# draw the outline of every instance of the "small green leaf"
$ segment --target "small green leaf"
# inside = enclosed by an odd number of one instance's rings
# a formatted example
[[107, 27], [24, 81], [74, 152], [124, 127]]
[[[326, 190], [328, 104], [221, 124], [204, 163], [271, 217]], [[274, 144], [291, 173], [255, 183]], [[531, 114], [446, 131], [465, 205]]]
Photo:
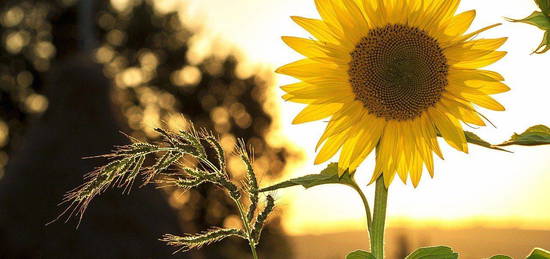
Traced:
[[550, 144], [550, 129], [546, 126], [542, 125], [538, 125], [529, 128], [524, 132], [520, 134], [515, 134], [507, 141], [503, 143], [498, 145], [499, 146], [521, 145], [526, 146], [530, 146], [545, 145]]
[[294, 186], [301, 185], [307, 189], [315, 186], [327, 184], [337, 184], [352, 185], [354, 181], [353, 180], [350, 174], [346, 172], [343, 176], [338, 176], [338, 168], [337, 163], [330, 163], [327, 167], [318, 174], [312, 174], [292, 179], [261, 189], [260, 192], [272, 191], [275, 190]]
[[550, 0], [535, 0], [535, 1], [541, 10], [541, 12], [537, 11], [534, 12], [529, 16], [523, 19], [507, 19], [508, 21], [515, 22], [520, 22], [532, 25], [537, 27], [545, 31], [546, 31], [542, 41], [537, 48], [533, 53], [542, 54], [550, 50]]
[[540, 54], [542, 54], [550, 50], [550, 31], [546, 31], [544, 35], [543, 39], [541, 43], [533, 53]]
[[371, 253], [361, 250], [357, 250], [347, 255], [345, 259], [376, 259]]
[[405, 259], [457, 259], [458, 257], [458, 253], [453, 252], [451, 248], [443, 246], [437, 246], [435, 247], [430, 247], [420, 248], [418, 249], [414, 252], [406, 257]]
[[540, 248], [535, 248], [531, 253], [526, 259], [550, 259], [550, 252]]
[[497, 256], [493, 256], [490, 258], [488, 259], [512, 259], [511, 257], [503, 255], [495, 255]]
[[473, 133], [468, 131], [464, 131], [466, 137], [466, 141], [469, 143], [481, 146], [486, 148], [503, 151], [506, 152], [510, 152], [510, 151], [497, 147], [482, 139], [480, 137]]
[[520, 22], [528, 24], [533, 25], [543, 30], [550, 30], [550, 18], [543, 13], [538, 11], [535, 11], [529, 16], [523, 19], [508, 19], [509, 21], [514, 22]]

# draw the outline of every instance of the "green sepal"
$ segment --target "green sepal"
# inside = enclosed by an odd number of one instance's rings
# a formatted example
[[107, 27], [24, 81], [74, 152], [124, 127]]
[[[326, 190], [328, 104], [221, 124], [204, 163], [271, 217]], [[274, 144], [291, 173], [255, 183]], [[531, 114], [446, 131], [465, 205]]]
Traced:
[[347, 255], [345, 259], [377, 259], [372, 254], [366, 251], [361, 250], [357, 250], [353, 252], [352, 252]]
[[500, 147], [515, 145], [527, 146], [550, 145], [550, 128], [544, 125], [537, 125], [529, 128], [524, 132], [520, 134], [515, 134], [507, 141], [497, 145], [492, 144], [482, 139], [474, 133], [468, 131], [464, 131], [465, 136], [467, 142], [473, 144], [487, 148], [502, 151], [511, 152], [507, 150]]
[[473, 144], [483, 147], [496, 150], [507, 152], [511, 152], [502, 148], [496, 146], [482, 139], [474, 133], [468, 131], [464, 131], [464, 132], [466, 139], [467, 142]]
[[[465, 139], [466, 137], [466, 142], [472, 144], [476, 145], [490, 149], [502, 151], [512, 153], [512, 152], [496, 146], [480, 138], [479, 136], [472, 132], [468, 131], [464, 131]], [[438, 132], [437, 131], [437, 136], [442, 138], [442, 135]]]
[[512, 259], [511, 257], [504, 255], [496, 255], [489, 258], [490, 259]]
[[543, 30], [550, 30], [550, 18], [543, 13], [538, 11], [534, 11], [532, 14], [527, 17], [523, 19], [509, 19], [510, 21], [515, 22], [520, 22], [528, 24], [533, 25]]
[[437, 246], [433, 247], [426, 247], [417, 249], [416, 251], [406, 257], [405, 259], [457, 259], [458, 257], [458, 253], [455, 253], [450, 247], [442, 246]]
[[536, 11], [527, 17], [523, 19], [507, 19], [508, 21], [515, 22], [520, 22], [532, 25], [537, 27], [545, 31], [545, 34], [542, 41], [537, 48], [533, 53], [538, 54], [542, 54], [550, 50], [550, 0], [534, 0], [542, 11]]
[[550, 259], [550, 252], [540, 248], [535, 248], [531, 253], [526, 259]]
[[507, 141], [503, 143], [497, 146], [507, 146], [514, 145], [531, 146], [546, 145], [550, 144], [550, 128], [544, 125], [537, 125], [529, 128], [524, 132], [520, 134], [515, 134]]
[[272, 191], [275, 190], [300, 185], [307, 189], [316, 186], [328, 184], [342, 184], [350, 186], [354, 185], [354, 181], [351, 175], [347, 171], [341, 176], [338, 175], [338, 167], [337, 163], [331, 163], [323, 170], [318, 174], [312, 174], [292, 179], [261, 189], [260, 192]]

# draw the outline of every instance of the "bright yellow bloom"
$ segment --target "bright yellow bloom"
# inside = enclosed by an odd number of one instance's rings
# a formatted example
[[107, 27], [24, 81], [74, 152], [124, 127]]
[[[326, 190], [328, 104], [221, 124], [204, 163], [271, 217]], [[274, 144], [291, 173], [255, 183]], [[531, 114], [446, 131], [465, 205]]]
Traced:
[[296, 17], [292, 19], [314, 36], [315, 40], [284, 36], [283, 41], [306, 58], [279, 68], [277, 72], [297, 78], [301, 82], [281, 87], [285, 92], [284, 99], [308, 105], [294, 120], [295, 124], [330, 118], [325, 131], [318, 143], [318, 147], [322, 146], [314, 163], [323, 163], [341, 150], [338, 166], [340, 174], [348, 170], [352, 173], [370, 153], [376, 149], [376, 165], [371, 182], [383, 174], [386, 186], [390, 185], [396, 172], [405, 184], [409, 177], [416, 188], [425, 166], [433, 178], [434, 172], [433, 153], [443, 158], [436, 138], [439, 134], [450, 146], [467, 153], [468, 148], [461, 122], [485, 127], [485, 122], [476, 110], [477, 106], [501, 112], [505, 108], [489, 95], [505, 92], [510, 89], [501, 82], [505, 79], [498, 73], [479, 69], [500, 60], [507, 52], [496, 51], [507, 39], [473, 39], [480, 33], [498, 25], [493, 25], [465, 35], [476, 14], [474, 10], [454, 15], [461, 0], [316, 0], [317, 8], [321, 16], [321, 20]]

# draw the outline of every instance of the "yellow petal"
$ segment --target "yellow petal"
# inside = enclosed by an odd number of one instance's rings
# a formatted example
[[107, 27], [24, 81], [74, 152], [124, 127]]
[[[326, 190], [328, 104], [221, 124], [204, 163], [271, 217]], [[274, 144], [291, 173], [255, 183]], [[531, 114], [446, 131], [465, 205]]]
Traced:
[[370, 29], [366, 19], [363, 15], [362, 11], [356, 3], [356, 0], [343, 0], [342, 2], [347, 12], [343, 13], [342, 12], [339, 16], [343, 14], [347, 17], [342, 17], [339, 19], [343, 19], [348, 18], [351, 26], [352, 27], [348, 28], [350, 32], [353, 31], [354, 35], [348, 39], [352, 40], [351, 44], [355, 45], [364, 35], [366, 35]]
[[416, 188], [418, 185], [420, 181], [422, 175], [423, 167], [422, 160], [419, 153], [415, 153], [413, 157], [410, 169], [410, 177], [414, 187]]
[[507, 85], [501, 82], [495, 81], [490, 82], [486, 81], [476, 80], [469, 80], [464, 83], [469, 86], [477, 89], [481, 92], [485, 94], [494, 94], [503, 93], [509, 91], [510, 89]]
[[454, 116], [459, 119], [467, 123], [476, 125], [480, 126], [484, 126], [486, 125], [482, 118], [478, 114], [470, 105], [461, 101], [457, 99], [451, 99], [443, 97], [440, 101], [443, 106]]
[[307, 104], [316, 104], [333, 103], [348, 104], [354, 101], [355, 96], [351, 95], [353, 94], [347, 95], [329, 95], [312, 98], [305, 97], [301, 96], [297, 96], [290, 94], [286, 94], [281, 97], [285, 100], [298, 103]]
[[421, 126], [418, 128], [420, 131], [422, 138], [426, 140], [425, 143], [429, 146], [431, 150], [435, 153], [442, 159], [444, 159], [437, 140], [437, 136], [436, 129], [434, 125], [430, 120], [428, 113], [423, 113], [418, 120]]
[[432, 152], [428, 143], [424, 142], [420, 141], [422, 142], [417, 142], [417, 150], [429, 173], [432, 178], [434, 175], [434, 164]]
[[335, 114], [328, 124], [325, 131], [319, 140], [317, 144], [317, 148], [329, 137], [346, 130], [356, 123], [364, 114], [367, 111], [363, 109], [361, 103], [357, 101], [348, 104]]
[[388, 121], [380, 141], [379, 145], [377, 149], [376, 162], [375, 172], [372, 179], [371, 178], [371, 183], [375, 181], [380, 174], [382, 174], [384, 178], [384, 182], [386, 186], [390, 185], [395, 175], [398, 163], [397, 161], [399, 149], [397, 145], [399, 142], [399, 138], [400, 136], [397, 125], [400, 122], [394, 121]]
[[495, 79], [495, 76], [490, 76], [486, 73], [484, 73], [489, 71], [471, 70], [453, 70], [455, 69], [449, 71], [448, 79], [449, 81], [449, 85], [446, 89], [453, 91], [452, 88], [455, 87], [459, 87], [466, 92], [475, 93], [493, 94], [502, 93], [510, 90], [510, 88], [505, 84], [499, 81], [498, 80], [498, 75]]
[[505, 107], [490, 96], [483, 94], [480, 95], [476, 94], [472, 94], [464, 93], [463, 96], [469, 101], [481, 107], [497, 111], [504, 111]]
[[[349, 170], [352, 157], [353, 151], [359, 139], [358, 140], [359, 135], [357, 134], [353, 134], [347, 138], [342, 148], [338, 163], [338, 173], [340, 176], [347, 170]], [[351, 129], [352, 132], [358, 132], [356, 131], [360, 129], [354, 128]]]
[[460, 47], [455, 45], [454, 47], [448, 48], [444, 50], [444, 54], [446, 57], [449, 65], [456, 67], [462, 67], [466, 66], [467, 67], [471, 64], [476, 64], [482, 60], [487, 56], [494, 52], [493, 50], [485, 50], [469, 49]]
[[443, 21], [449, 20], [453, 18], [459, 6], [460, 2], [460, 0], [449, 0], [447, 1], [451, 3], [450, 4], [447, 9], [446, 11], [447, 12], [443, 14]]
[[492, 53], [506, 42], [507, 38], [500, 38], [498, 39], [485, 39], [465, 42], [461, 44], [456, 44], [444, 50], [445, 55], [448, 59], [450, 64], [452, 65], [456, 63], [474, 62], [485, 59], [487, 55]]
[[328, 117], [332, 115], [340, 109], [344, 105], [340, 103], [331, 103], [329, 104], [311, 104], [309, 105], [297, 115], [293, 121], [293, 124], [297, 124], [314, 121], [323, 119]]
[[464, 12], [452, 18], [444, 31], [444, 34], [451, 37], [456, 37], [456, 36], [464, 34], [468, 29], [471, 25], [476, 15], [476, 11], [474, 10], [471, 10]]
[[350, 170], [352, 171], [356, 169], [365, 159], [372, 151], [378, 143], [386, 124], [385, 120], [378, 118], [372, 115], [366, 115], [361, 122], [361, 126], [363, 130], [358, 138], [360, 140], [357, 145], [353, 152], [352, 156], [352, 160], [350, 164]]
[[490, 82], [501, 81], [505, 80], [501, 76], [497, 74], [496, 76], [489, 73], [487, 72], [491, 72], [493, 71], [488, 71], [473, 69], [461, 69], [451, 68], [449, 71], [449, 78], [454, 78], [460, 80], [467, 81], [472, 80], [488, 81]]
[[465, 48], [477, 49], [482, 50], [495, 50], [499, 48], [506, 42], [508, 38], [506, 37], [502, 37], [504, 38], [488, 39], [483, 39], [468, 41], [462, 44]]
[[503, 58], [507, 53], [508, 52], [500, 51], [494, 51], [489, 54], [477, 59], [473, 60], [469, 60], [453, 64], [452, 66], [456, 68], [467, 68], [472, 69], [484, 67], [494, 63], [499, 60]]
[[286, 85], [280, 87], [282, 90], [288, 93], [294, 91], [306, 89], [310, 87], [312, 87], [313, 86], [304, 82], [297, 82], [299, 83], [295, 83]]
[[484, 70], [476, 70], [477, 72], [489, 77], [490, 77], [496, 80], [500, 81], [504, 81], [505, 79], [502, 75], [497, 72]]
[[287, 45], [297, 52], [307, 57], [326, 57], [326, 55], [323, 51], [320, 46], [320, 42], [313, 40], [295, 37], [287, 36], [283, 36], [282, 39]]
[[315, 0], [315, 4], [318, 11], [320, 15], [325, 22], [333, 25], [334, 26], [339, 26], [339, 23], [336, 17], [332, 4], [332, 0]]
[[337, 74], [343, 72], [338, 67], [332, 64], [321, 63], [310, 59], [303, 59], [283, 66], [277, 69], [276, 72], [298, 78], [317, 77], [321, 77], [328, 74]]
[[428, 112], [439, 132], [449, 145], [460, 151], [467, 153], [468, 151], [467, 145], [464, 133], [462, 126], [456, 118], [450, 114], [440, 111], [443, 107], [436, 105], [436, 108], [429, 108]]
[[474, 37], [481, 33], [493, 28], [497, 27], [503, 24], [499, 23], [496, 23], [498, 24], [492, 24], [494, 25], [487, 26], [483, 28], [473, 32], [462, 36], [455, 42], [458, 42], [465, 41]]
[[338, 43], [338, 36], [331, 29], [327, 24], [320, 20], [301, 17], [294, 16], [290, 18], [292, 18], [296, 23], [302, 27], [317, 39], [323, 41], [335, 43]]
[[426, 16], [423, 23], [420, 27], [430, 32], [431, 32], [438, 28], [438, 26], [444, 18], [448, 15], [449, 10], [456, 6], [457, 2], [456, 0], [448, 0], [444, 1], [434, 1], [428, 6], [432, 7], [430, 11], [425, 12]]
[[[340, 95], [349, 88], [346, 83], [325, 85], [316, 85], [305, 82], [300, 82], [281, 87], [282, 90], [290, 94], [306, 98], [312, 98], [321, 97], [327, 95]], [[348, 91], [351, 93], [351, 90]]]
[[348, 133], [350, 131], [348, 130], [345, 131], [340, 133], [329, 138], [328, 139], [323, 146], [319, 152], [315, 159], [315, 164], [319, 164], [325, 162], [335, 155], [338, 150], [339, 150], [346, 140], [346, 139], [350, 137]]
[[382, 25], [383, 21], [381, 17], [379, 17], [379, 15], [376, 9], [376, 5], [375, 1], [371, 0], [362, 0], [362, 4], [361, 6], [364, 13], [365, 20], [366, 18], [371, 27], [378, 27]]

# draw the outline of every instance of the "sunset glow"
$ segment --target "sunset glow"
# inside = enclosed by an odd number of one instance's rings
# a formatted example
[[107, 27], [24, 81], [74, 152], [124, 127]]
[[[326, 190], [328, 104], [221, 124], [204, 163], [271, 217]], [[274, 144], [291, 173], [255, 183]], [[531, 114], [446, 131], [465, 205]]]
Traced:
[[[445, 162], [436, 161], [436, 177], [432, 180], [425, 174], [417, 189], [396, 182], [391, 186], [389, 216], [392, 226], [432, 226], [453, 227], [475, 226], [550, 229], [550, 203], [546, 202], [550, 194], [550, 147], [532, 148], [528, 151], [520, 147], [511, 148], [514, 154], [497, 152], [471, 146], [469, 154], [463, 154], [444, 146]], [[197, 30], [200, 36], [193, 40], [196, 44], [190, 55], [200, 58], [201, 53], [212, 50], [222, 56], [234, 50], [250, 65], [240, 68], [239, 73], [245, 74], [253, 67], [260, 65], [267, 73], [291, 60], [299, 59], [299, 55], [285, 46], [279, 37], [284, 35], [308, 37], [306, 33], [292, 22], [288, 16], [317, 17], [313, 0], [282, 0], [278, 1], [256, 0], [188, 0], [181, 3], [182, 20]], [[502, 26], [481, 35], [481, 37], [510, 37], [503, 49], [510, 52], [503, 60], [490, 68], [503, 74], [512, 90], [495, 98], [508, 108], [506, 112], [481, 111], [499, 128], [487, 127], [474, 131], [491, 142], [504, 141], [517, 130], [523, 130], [534, 124], [548, 123], [548, 115], [540, 116], [550, 110], [550, 103], [547, 99], [550, 94], [547, 77], [548, 56], [529, 54], [540, 41], [541, 33], [536, 28], [505, 22], [502, 15], [509, 17], [526, 17], [535, 7], [533, 2], [488, 0], [484, 1], [463, 0], [459, 11], [477, 8], [479, 17], [471, 27], [477, 29], [485, 25], [503, 22]], [[284, 225], [290, 234], [309, 234], [364, 229], [363, 212], [359, 198], [351, 189], [339, 186], [329, 186], [305, 190], [299, 187], [278, 191], [278, 205], [285, 208]], [[281, 134], [304, 152], [305, 159], [301, 164], [292, 166], [281, 179], [286, 179], [320, 171], [325, 165], [313, 166], [314, 150], [317, 139], [324, 129], [325, 122], [318, 122], [301, 125], [291, 125], [292, 119], [303, 106], [296, 104], [286, 103], [279, 97], [283, 94], [277, 87], [294, 81], [290, 77], [278, 76], [273, 86], [272, 104], [281, 112], [279, 126], [282, 130]], [[357, 180], [364, 186], [370, 178], [374, 164], [372, 156], [358, 170]], [[178, 1], [158, 0], [159, 5], [178, 8]], [[372, 197], [373, 187], [369, 186], [367, 190]]]

